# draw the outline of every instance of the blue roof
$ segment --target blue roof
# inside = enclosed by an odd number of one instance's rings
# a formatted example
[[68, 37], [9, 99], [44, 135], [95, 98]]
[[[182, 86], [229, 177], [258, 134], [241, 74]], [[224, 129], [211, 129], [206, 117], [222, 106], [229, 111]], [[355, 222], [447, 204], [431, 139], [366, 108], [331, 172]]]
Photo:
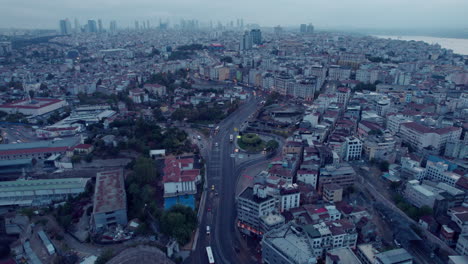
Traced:
[[181, 204], [189, 207], [193, 209], [195, 209], [195, 202], [194, 195], [190, 194], [188, 195], [184, 195], [180, 196], [172, 197], [165, 198], [164, 203], [164, 209], [167, 210], [171, 208], [173, 206], [177, 204]]
[[428, 158], [429, 161], [436, 162], [442, 162], [448, 165], [448, 171], [452, 171], [456, 169], [458, 166], [458, 165], [440, 157], [432, 155], [429, 155]]

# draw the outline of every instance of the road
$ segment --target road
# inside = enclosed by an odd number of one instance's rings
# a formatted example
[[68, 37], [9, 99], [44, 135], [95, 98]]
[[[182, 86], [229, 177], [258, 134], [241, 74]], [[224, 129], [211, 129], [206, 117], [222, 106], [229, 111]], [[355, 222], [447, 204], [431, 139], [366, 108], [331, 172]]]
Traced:
[[[358, 173], [358, 177], [361, 184], [361, 186], [365, 187], [374, 198], [379, 202], [390, 208], [395, 212], [402, 218], [411, 224], [418, 226], [417, 222], [408, 216], [396, 206], [395, 206], [393, 202], [383, 195], [382, 195], [381, 191], [376, 189], [374, 185], [369, 183], [369, 181], [364, 179], [362, 175]], [[439, 246], [439, 247], [450, 255], [456, 255], [457, 253], [451, 248], [437, 237], [425, 229], [421, 229], [427, 240]]]
[[[237, 180], [242, 170], [247, 167], [266, 160], [265, 156], [245, 160], [236, 164], [234, 160], [231, 156], [234, 150], [234, 146], [229, 139], [229, 135], [233, 133], [235, 128], [240, 126], [250, 115], [256, 111], [259, 106], [260, 99], [251, 97], [233, 113], [219, 124], [219, 133], [213, 136], [210, 146], [210, 151], [207, 158], [208, 185], [207, 197], [199, 225], [200, 226], [196, 249], [192, 253], [185, 263], [207, 263], [206, 246], [212, 246], [214, 256], [216, 263], [252, 263], [253, 261], [250, 254], [245, 252], [236, 253], [234, 249], [237, 245], [235, 234], [235, 219], [236, 215], [235, 200], [235, 192]], [[210, 226], [210, 235], [206, 234], [206, 225]]]

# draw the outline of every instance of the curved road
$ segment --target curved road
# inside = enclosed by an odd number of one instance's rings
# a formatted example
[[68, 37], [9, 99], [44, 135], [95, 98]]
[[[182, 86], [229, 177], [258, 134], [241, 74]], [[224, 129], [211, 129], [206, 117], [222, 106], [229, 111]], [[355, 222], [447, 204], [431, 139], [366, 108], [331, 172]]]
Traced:
[[[196, 243], [196, 248], [191, 255], [186, 261], [186, 263], [208, 263], [206, 253], [205, 247], [211, 245], [216, 263], [252, 263], [251, 255], [244, 252], [236, 253], [234, 249], [236, 247], [235, 226], [236, 209], [235, 204], [235, 193], [237, 180], [242, 170], [247, 167], [266, 160], [264, 156], [253, 159], [246, 159], [245, 161], [235, 164], [234, 158], [230, 156], [234, 151], [234, 146], [229, 139], [229, 135], [234, 133], [234, 128], [239, 128], [241, 124], [247, 120], [251, 114], [255, 112], [260, 105], [260, 99], [251, 97], [234, 112], [219, 124], [220, 129], [218, 134], [213, 136], [207, 160], [207, 186], [208, 186], [205, 206], [202, 210], [201, 220], [199, 224], [199, 233]], [[206, 226], [210, 226], [210, 234], [206, 234]]]

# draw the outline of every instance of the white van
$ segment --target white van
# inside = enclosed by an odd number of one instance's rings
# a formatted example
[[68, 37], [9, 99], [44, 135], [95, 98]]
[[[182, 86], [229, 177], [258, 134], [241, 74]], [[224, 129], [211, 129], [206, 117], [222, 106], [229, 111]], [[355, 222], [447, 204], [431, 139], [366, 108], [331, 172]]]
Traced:
[[207, 235], [210, 235], [210, 227], [208, 224], [206, 227], [206, 231]]

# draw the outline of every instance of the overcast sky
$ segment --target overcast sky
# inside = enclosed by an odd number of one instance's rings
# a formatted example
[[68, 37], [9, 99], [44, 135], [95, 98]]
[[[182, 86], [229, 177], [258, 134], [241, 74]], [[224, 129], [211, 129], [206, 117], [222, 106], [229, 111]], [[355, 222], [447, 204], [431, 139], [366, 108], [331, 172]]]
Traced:
[[197, 19], [208, 22], [212, 19], [215, 23], [219, 20], [224, 21], [234, 20], [234, 24], [237, 18], [243, 18], [245, 23], [256, 23], [262, 26], [272, 26], [276, 25], [293, 26], [303, 23], [312, 23], [318, 28], [336, 28], [340, 27], [369, 28], [468, 28], [468, 0], [0, 0], [0, 28], [58, 28], [58, 21], [63, 18], [69, 18], [72, 24], [75, 17], [83, 24], [89, 19], [102, 19], [106, 29], [110, 20], [116, 19], [119, 27], [133, 26], [135, 20], [149, 20], [153, 25], [160, 19], [170, 19], [174, 22], [178, 22], [180, 18]]

